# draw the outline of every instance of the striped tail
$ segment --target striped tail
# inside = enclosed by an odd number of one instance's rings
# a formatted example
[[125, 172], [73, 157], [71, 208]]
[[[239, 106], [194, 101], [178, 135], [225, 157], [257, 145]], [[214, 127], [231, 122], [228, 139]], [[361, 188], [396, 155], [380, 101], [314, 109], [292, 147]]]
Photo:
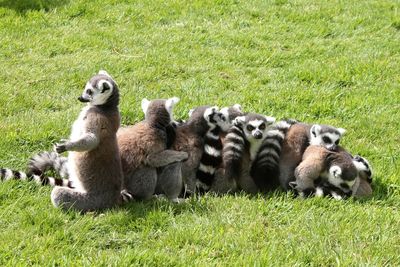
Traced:
[[52, 168], [55, 172], [59, 173], [62, 178], [68, 178], [67, 158], [61, 156], [55, 152], [41, 152], [30, 159], [28, 163], [28, 175], [41, 175]]
[[242, 169], [242, 164], [243, 154], [245, 150], [246, 144], [246, 140], [244, 136], [243, 130], [237, 125], [233, 125], [229, 130], [225, 138], [223, 149], [223, 160], [225, 171], [225, 176], [228, 180], [233, 181], [238, 181], [241, 175]]
[[214, 175], [217, 168], [221, 165], [222, 161], [222, 143], [220, 137], [221, 128], [217, 125], [215, 128], [208, 131], [205, 137], [204, 142], [204, 149], [196, 175], [198, 182], [197, 186], [200, 191], [207, 191], [211, 186], [214, 181]]
[[29, 174], [26, 173], [21, 171], [15, 171], [10, 169], [4, 168], [0, 168], [0, 180], [2, 181], [15, 180], [30, 181], [34, 181], [38, 184], [41, 185], [60, 186], [68, 187], [73, 188], [71, 181], [67, 179], [48, 177], [43, 175]]
[[250, 173], [255, 183], [261, 191], [267, 191], [272, 189], [276, 189], [279, 185], [279, 174], [280, 176], [279, 164], [283, 140], [287, 131], [291, 125], [285, 121], [282, 121], [275, 124], [272, 129], [268, 131], [265, 138], [251, 167]]

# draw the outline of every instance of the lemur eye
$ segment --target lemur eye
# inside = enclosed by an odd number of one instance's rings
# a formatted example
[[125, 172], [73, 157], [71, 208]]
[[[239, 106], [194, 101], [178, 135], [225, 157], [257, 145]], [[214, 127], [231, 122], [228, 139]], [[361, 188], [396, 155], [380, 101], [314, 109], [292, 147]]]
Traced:
[[93, 93], [92, 90], [88, 89], [86, 89], [85, 93], [86, 91], [86, 95], [87, 93], [90, 97]]
[[340, 139], [339, 139], [335, 141], [335, 145], [339, 145]]
[[264, 130], [266, 127], [267, 126], [263, 123], [259, 125], [259, 129], [262, 130]]
[[248, 131], [250, 131], [254, 130], [254, 127], [251, 125], [247, 125], [247, 127], [246, 127]]
[[322, 138], [322, 139], [324, 143], [330, 144], [332, 142], [330, 138], [325, 136]]
[[102, 84], [103, 88], [101, 92], [102, 93], [106, 92], [105, 91], [110, 89], [110, 85], [109, 87], [108, 83], [105, 82]]

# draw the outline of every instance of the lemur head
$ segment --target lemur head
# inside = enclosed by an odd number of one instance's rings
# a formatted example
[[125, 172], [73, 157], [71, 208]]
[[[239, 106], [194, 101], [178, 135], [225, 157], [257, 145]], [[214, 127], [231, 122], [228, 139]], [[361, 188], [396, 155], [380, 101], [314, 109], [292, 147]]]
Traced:
[[337, 147], [339, 144], [341, 138], [345, 132], [345, 129], [341, 128], [337, 128], [327, 125], [323, 125], [313, 124], [310, 130], [310, 145], [318, 145], [326, 147], [327, 149], [332, 151], [337, 149]]
[[220, 110], [221, 116], [220, 115], [221, 119], [220, 122], [218, 124], [223, 132], [227, 132], [232, 125], [233, 125], [233, 121], [236, 117], [244, 115], [243, 114], [242, 109], [240, 104], [234, 104], [233, 106], [229, 107], [225, 107]]
[[364, 158], [358, 155], [357, 155], [353, 157], [353, 163], [356, 167], [358, 171], [358, 174], [360, 178], [365, 180], [369, 183], [372, 183], [372, 178], [373, 174], [371, 166], [367, 159]]
[[101, 69], [98, 74], [94, 76], [88, 81], [82, 94], [78, 99], [79, 101], [83, 102], [87, 102], [91, 105], [102, 106], [117, 106], [119, 103], [119, 93], [117, 84], [107, 72]]
[[275, 122], [275, 118], [262, 115], [253, 113], [248, 113], [244, 116], [240, 116], [234, 119], [234, 124], [242, 129], [244, 133], [246, 138], [250, 143], [255, 142], [262, 141], [266, 136], [266, 132], [268, 131], [268, 127]]
[[224, 124], [227, 119], [219, 110], [220, 109], [216, 106], [212, 106], [205, 109], [203, 116], [204, 119], [207, 123], [210, 128], [216, 128], [214, 127], [221, 125], [219, 124]]
[[179, 102], [179, 98], [175, 97], [167, 99], [163, 99], [149, 100], [145, 98], [141, 100], [141, 104], [142, 110], [145, 115], [145, 120], [150, 122], [154, 122], [161, 126], [165, 126], [169, 124], [169, 123], [173, 121], [173, 107]]
[[340, 147], [338, 147], [336, 152], [331, 151], [327, 158], [328, 162], [329, 162], [328, 167], [327, 179], [330, 184], [343, 190], [344, 193], [351, 191], [353, 186], [355, 183], [358, 176], [358, 170], [356, 166], [353, 161], [353, 157], [347, 151]]

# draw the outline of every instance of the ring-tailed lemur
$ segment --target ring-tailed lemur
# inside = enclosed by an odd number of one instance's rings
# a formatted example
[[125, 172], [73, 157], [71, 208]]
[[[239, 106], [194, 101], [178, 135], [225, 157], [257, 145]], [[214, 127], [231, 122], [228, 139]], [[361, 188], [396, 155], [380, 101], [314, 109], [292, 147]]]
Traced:
[[235, 181], [238, 188], [250, 193], [255, 193], [261, 191], [254, 182], [251, 173], [251, 169], [255, 163], [260, 148], [268, 133], [275, 118], [263, 116], [259, 114], [249, 113], [244, 116], [240, 116], [235, 119], [234, 124], [230, 129], [225, 137], [223, 149], [223, 161], [226, 178], [231, 181]]
[[304, 152], [302, 161], [295, 170], [296, 181], [290, 182], [290, 186], [301, 196], [331, 196], [336, 199], [340, 199], [352, 196], [360, 196], [368, 192], [364, 191], [368, 188], [362, 188], [363, 192], [359, 190], [360, 185], [365, 186], [361, 180], [364, 180], [368, 185], [372, 178], [371, 168], [367, 160], [361, 157], [354, 157], [342, 147], [337, 147], [335, 151], [329, 150], [322, 146], [315, 145], [311, 145]]
[[99, 74], [94, 76], [88, 81], [82, 94], [77, 100], [88, 104], [80, 113], [77, 120], [74, 122], [69, 140], [63, 140], [59, 143], [55, 143], [55, 149], [59, 154], [68, 150], [68, 170], [69, 178], [75, 188], [62, 187], [57, 186], [52, 190], [51, 197], [52, 203], [57, 207], [61, 207], [65, 210], [72, 208], [83, 212], [113, 207], [121, 202], [122, 169], [116, 137], [116, 133], [120, 124], [120, 116], [118, 108], [119, 100], [119, 90], [117, 85], [108, 73], [100, 70]]
[[[157, 168], [161, 168], [173, 163], [177, 163], [187, 158], [187, 153], [173, 150], [167, 149], [168, 137], [167, 129], [173, 120], [173, 107], [180, 100], [176, 97], [168, 99], [160, 99], [150, 101], [146, 99], [142, 99], [142, 109], [145, 114], [144, 120], [132, 126], [121, 128], [117, 134], [124, 176], [124, 195], [128, 196], [132, 195], [133, 198], [146, 199], [150, 199], [155, 193], [158, 185], [170, 200], [176, 202], [181, 191], [182, 185], [182, 180], [179, 174], [168, 177], [160, 170], [160, 175], [157, 174]], [[168, 176], [173, 172], [168, 168]]]
[[262, 143], [256, 158], [252, 165], [250, 173], [256, 185], [258, 186], [259, 190], [264, 192], [272, 190], [278, 188], [280, 184], [279, 181], [279, 163], [283, 141], [288, 130], [294, 122], [290, 120], [286, 120], [277, 122], [271, 126], [269, 131], [266, 134], [266, 136]]
[[224, 114], [220, 113], [218, 107], [214, 106], [206, 110], [204, 114], [204, 118], [207, 122], [209, 128], [204, 138], [204, 150], [202, 155], [200, 161], [196, 174], [197, 182], [196, 186], [199, 192], [208, 191], [213, 181], [216, 168], [221, 164], [222, 160], [222, 143], [220, 139], [220, 135], [223, 129], [218, 125], [220, 121], [226, 121], [227, 119]]
[[204, 138], [204, 149], [196, 175], [198, 182], [197, 186], [199, 192], [204, 192], [210, 190], [215, 180], [215, 172], [222, 164], [222, 138], [232, 125], [232, 122], [237, 116], [242, 115], [241, 107], [238, 103], [230, 107], [224, 107], [219, 112], [217, 107], [209, 109], [205, 112], [204, 117], [210, 127]]
[[295, 180], [294, 171], [298, 164], [301, 162], [304, 151], [310, 145], [316, 145], [323, 146], [332, 151], [336, 150], [340, 140], [346, 130], [326, 125], [320, 125], [316, 124], [312, 125], [303, 123], [293, 123], [287, 131], [287, 132], [283, 141], [279, 163], [279, 178], [280, 184], [285, 190], [289, 189], [289, 182], [294, 181]]

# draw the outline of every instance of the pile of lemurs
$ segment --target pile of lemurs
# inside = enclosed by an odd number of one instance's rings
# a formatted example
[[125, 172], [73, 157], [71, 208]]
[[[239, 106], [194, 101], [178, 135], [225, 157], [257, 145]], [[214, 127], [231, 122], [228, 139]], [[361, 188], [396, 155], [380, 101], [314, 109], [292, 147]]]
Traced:
[[[120, 128], [119, 91], [117, 84], [106, 71], [101, 71], [88, 81], [79, 101], [87, 103], [74, 123], [69, 139], [55, 144], [55, 152], [42, 152], [30, 158], [27, 173], [2, 168], [0, 174], [2, 181], [13, 179], [33, 180], [40, 184], [54, 186], [51, 195], [52, 204], [67, 210], [73, 208], [82, 211], [96, 210], [112, 207], [134, 199], [149, 199], [156, 195], [162, 194], [172, 201], [177, 202], [190, 195], [208, 192], [225, 193], [244, 191], [252, 194], [266, 192], [279, 188], [292, 191], [298, 196], [328, 196], [339, 199], [372, 195], [372, 171], [367, 159], [357, 156], [353, 156], [338, 144], [345, 130], [326, 125], [300, 123], [294, 119], [275, 122], [275, 118], [253, 113], [243, 113], [239, 104], [220, 109], [215, 106], [202, 106], [190, 110], [188, 121], [174, 121], [173, 108], [179, 102], [177, 98], [151, 100], [143, 99], [141, 105], [146, 119], [134, 125]], [[48, 177], [45, 173], [51, 169], [59, 174], [60, 178]], [[64, 151], [68, 151], [68, 157], [60, 156]]]

